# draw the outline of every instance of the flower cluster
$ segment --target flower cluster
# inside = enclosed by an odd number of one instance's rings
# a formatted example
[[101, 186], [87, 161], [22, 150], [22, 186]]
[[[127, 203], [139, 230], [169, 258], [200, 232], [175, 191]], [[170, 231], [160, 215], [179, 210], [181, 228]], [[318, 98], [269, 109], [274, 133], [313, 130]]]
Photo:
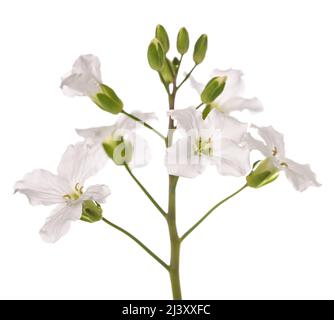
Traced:
[[[224, 71], [214, 70], [211, 81], [206, 85], [199, 83], [190, 75], [191, 85], [197, 90], [202, 102], [198, 107], [171, 110], [167, 113], [173, 124], [170, 129], [180, 132], [179, 138], [172, 142], [165, 138], [166, 148], [165, 164], [169, 175], [191, 178], [203, 173], [207, 165], [215, 165], [219, 174], [239, 177], [246, 176], [248, 186], [258, 188], [274, 180], [282, 170], [296, 190], [302, 191], [311, 186], [320, 186], [308, 165], [298, 163], [286, 158], [283, 136], [272, 127], [260, 127], [241, 122], [234, 117], [241, 111], [260, 112], [263, 108], [258, 98], [246, 98], [242, 96], [244, 85], [241, 71], [229, 69]], [[91, 222], [99, 221], [102, 217], [101, 205], [110, 193], [109, 188], [104, 185], [95, 185], [85, 188], [86, 180], [103, 168], [110, 157], [117, 165], [125, 165], [129, 168], [144, 166], [149, 162], [150, 154], [147, 142], [136, 133], [138, 127], [146, 127], [161, 135], [147, 123], [157, 118], [154, 114], [138, 112], [128, 113], [124, 111], [122, 102], [111, 88], [102, 83], [99, 59], [93, 55], [83, 55], [76, 60], [70, 73], [62, 79], [61, 88], [66, 95], [75, 96], [87, 96], [103, 110], [119, 115], [116, 122], [110, 126], [75, 130], [84, 140], [68, 147], [60, 161], [56, 175], [43, 169], [31, 171], [15, 184], [15, 191], [25, 194], [32, 205], [57, 205], [39, 233], [45, 241], [55, 242], [68, 231], [71, 221], [80, 220]], [[265, 158], [254, 165], [251, 170], [250, 155], [251, 150], [259, 150]], [[158, 68], [160, 61], [152, 60], [152, 67]], [[255, 138], [252, 131], [256, 132], [263, 142]]]

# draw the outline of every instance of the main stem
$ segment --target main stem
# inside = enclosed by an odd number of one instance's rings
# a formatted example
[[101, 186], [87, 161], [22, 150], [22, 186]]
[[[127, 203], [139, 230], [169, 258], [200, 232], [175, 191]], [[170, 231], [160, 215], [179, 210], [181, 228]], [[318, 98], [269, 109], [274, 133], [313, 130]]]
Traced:
[[181, 300], [182, 298], [179, 269], [180, 253], [180, 247], [181, 243], [177, 232], [176, 221], [176, 188], [178, 177], [169, 175], [169, 191], [168, 214], [167, 219], [169, 231], [170, 239], [171, 250], [170, 255], [170, 260], [169, 271], [172, 290], [174, 300]]
[[[176, 188], [178, 177], [176, 176], [169, 175], [169, 186], [168, 209], [167, 220], [169, 232], [171, 249], [170, 254], [170, 259], [169, 272], [173, 297], [174, 300], [181, 300], [182, 298], [180, 279], [179, 267], [180, 261], [180, 247], [181, 243], [180, 239], [178, 235], [176, 223]], [[174, 110], [175, 104], [175, 99], [177, 90], [176, 83], [176, 78], [173, 84], [173, 90], [169, 97], [169, 110]], [[167, 145], [171, 146], [172, 143], [174, 124], [173, 120], [170, 116], [169, 120]]]

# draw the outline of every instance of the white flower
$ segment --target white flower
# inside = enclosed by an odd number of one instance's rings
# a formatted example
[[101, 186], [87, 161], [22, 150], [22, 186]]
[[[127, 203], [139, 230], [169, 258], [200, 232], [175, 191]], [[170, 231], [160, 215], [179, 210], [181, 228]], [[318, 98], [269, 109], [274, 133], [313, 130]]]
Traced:
[[[261, 102], [256, 98], [247, 99], [242, 97], [242, 94], [244, 90], [244, 83], [242, 77], [242, 72], [238, 70], [231, 69], [225, 70], [221, 70], [215, 69], [212, 74], [212, 77], [220, 76], [223, 77], [223, 76], [227, 77], [226, 83], [224, 89], [222, 93], [211, 105], [217, 110], [227, 115], [234, 111], [238, 111], [247, 110], [254, 112], [258, 112], [263, 110]], [[197, 90], [200, 95], [203, 90], [205, 85], [198, 82], [192, 77], [190, 79], [193, 87]]]
[[100, 86], [102, 82], [100, 68], [100, 63], [99, 58], [91, 54], [80, 56], [74, 63], [71, 72], [62, 78], [61, 87], [65, 95], [72, 96], [87, 96], [92, 97], [101, 91]]
[[249, 133], [245, 134], [245, 141], [251, 149], [257, 149], [270, 160], [269, 165], [284, 171], [288, 179], [293, 185], [296, 190], [303, 191], [310, 186], [321, 186], [316, 180], [315, 173], [311, 170], [309, 165], [297, 163], [285, 157], [285, 152], [284, 139], [282, 134], [276, 131], [272, 126], [264, 127], [260, 127], [252, 126], [258, 130], [258, 133], [263, 140], [263, 142], [253, 138]]
[[247, 125], [229, 117], [225, 117], [220, 114], [214, 114], [210, 113], [207, 118], [203, 121], [201, 112], [191, 108], [187, 108], [182, 110], [177, 110], [170, 112], [171, 117], [177, 121], [177, 128], [185, 131], [187, 136], [180, 139], [167, 149], [166, 164], [169, 174], [177, 176], [189, 177], [190, 178], [195, 177], [203, 172], [208, 164], [212, 164], [216, 165], [218, 172], [223, 175], [241, 176], [246, 174], [249, 169], [249, 150], [239, 145], [240, 141], [247, 129]]
[[[150, 161], [150, 151], [147, 142], [133, 131], [140, 126], [137, 122], [125, 115], [121, 114], [115, 124], [111, 126], [100, 127], [84, 129], [77, 129], [76, 132], [85, 139], [85, 143], [92, 147], [96, 148], [97, 155], [100, 157], [104, 164], [109, 160], [102, 146], [102, 144], [106, 139], [111, 138], [115, 140], [123, 139], [131, 144], [132, 148], [132, 158], [129, 164], [132, 168], [145, 166]], [[132, 115], [145, 122], [152, 119], [156, 119], [156, 116], [152, 113], [133, 112]]]
[[56, 175], [46, 170], [40, 169], [35, 170], [25, 175], [23, 179], [17, 182], [14, 187], [15, 191], [25, 194], [32, 205], [57, 205], [43, 227], [40, 231], [41, 238], [47, 242], [54, 242], [67, 233], [70, 227], [71, 221], [75, 221], [81, 219], [82, 209], [82, 203], [86, 200], [93, 200], [99, 203], [103, 202], [110, 193], [109, 188], [105, 185], [93, 185], [84, 190], [84, 184], [87, 178], [95, 174], [101, 167], [101, 163], [93, 150], [83, 143], [79, 143], [69, 146], [63, 155], [58, 167], [58, 174]]

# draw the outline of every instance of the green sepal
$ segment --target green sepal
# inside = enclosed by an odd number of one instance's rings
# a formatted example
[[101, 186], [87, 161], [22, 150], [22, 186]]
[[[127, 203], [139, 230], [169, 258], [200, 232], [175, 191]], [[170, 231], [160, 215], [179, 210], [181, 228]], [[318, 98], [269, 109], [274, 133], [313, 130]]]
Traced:
[[204, 59], [206, 54], [208, 43], [208, 39], [207, 35], [203, 34], [198, 39], [195, 44], [193, 55], [193, 59], [196, 65], [200, 64]]
[[109, 158], [113, 160], [116, 165], [121, 165], [128, 164], [131, 160], [132, 159], [133, 147], [131, 143], [127, 141], [126, 141], [121, 137], [115, 137], [111, 136], [104, 141], [103, 141], [102, 145], [105, 151]]
[[202, 102], [207, 104], [213, 102], [223, 91], [225, 87], [226, 81], [226, 77], [222, 77], [218, 76], [213, 78], [207, 83], [207, 84], [201, 94], [201, 100]]
[[103, 211], [99, 203], [96, 202], [92, 200], [85, 200], [82, 204], [82, 214], [80, 220], [90, 223], [93, 223], [101, 220], [103, 216], [103, 214], [102, 216]]
[[253, 169], [251, 173], [246, 177], [248, 187], [257, 188], [263, 187], [263, 186], [272, 182], [278, 178], [279, 174], [279, 168], [275, 167], [271, 158], [267, 158], [261, 161], [257, 161], [253, 166]]
[[166, 54], [168, 52], [170, 47], [168, 34], [166, 30], [161, 24], [157, 25], [155, 33], [155, 37], [159, 40], [162, 45], [163, 50]]
[[211, 104], [207, 104], [209, 105], [206, 105], [202, 112], [202, 119], [205, 120], [209, 114], [214, 108]]
[[148, 62], [153, 70], [160, 71], [162, 68], [164, 64], [165, 56], [163, 48], [161, 43], [157, 38], [153, 39], [149, 45], [147, 53]]
[[179, 31], [177, 37], [177, 49], [180, 54], [183, 55], [188, 51], [189, 47], [189, 35], [187, 30], [185, 29], [187, 28], [182, 27]]
[[99, 107], [105, 111], [109, 112], [113, 114], [117, 114], [121, 112], [123, 109], [123, 103], [116, 95], [117, 99], [113, 99], [109, 96], [103, 93], [97, 93], [95, 97], [95, 99], [92, 99]]

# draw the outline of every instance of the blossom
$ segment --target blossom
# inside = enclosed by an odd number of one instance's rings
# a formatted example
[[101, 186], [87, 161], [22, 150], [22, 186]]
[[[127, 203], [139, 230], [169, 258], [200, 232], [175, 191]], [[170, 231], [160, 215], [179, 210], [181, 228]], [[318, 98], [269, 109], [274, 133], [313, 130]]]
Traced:
[[84, 184], [87, 179], [96, 173], [101, 167], [101, 162], [92, 149], [87, 145], [83, 143], [78, 143], [69, 146], [63, 155], [57, 170], [59, 174], [54, 174], [49, 171], [41, 169], [37, 169], [25, 175], [22, 180], [18, 181], [14, 186], [15, 192], [19, 192], [26, 195], [31, 205], [57, 205], [47, 219], [40, 232], [41, 238], [47, 242], [55, 242], [69, 231], [71, 222], [80, 219], [82, 214], [82, 206], [85, 200], [92, 200], [98, 203], [104, 202], [110, 191], [106, 185], [93, 185], [84, 190]]
[[203, 172], [208, 164], [214, 164], [220, 174], [224, 175], [241, 176], [246, 174], [249, 169], [249, 151], [247, 148], [240, 146], [240, 142], [247, 129], [247, 125], [229, 117], [225, 117], [220, 114], [214, 114], [210, 113], [207, 118], [203, 121], [202, 113], [194, 108], [191, 107], [181, 110], [170, 111], [170, 116], [177, 121], [177, 128], [185, 131], [186, 135], [179, 140], [167, 149], [166, 160], [166, 165], [170, 175], [181, 176], [190, 178], [195, 177]]
[[254, 138], [248, 133], [245, 134], [245, 140], [249, 148], [259, 150], [266, 158], [266, 164], [267, 170], [276, 171], [284, 171], [288, 179], [297, 191], [303, 191], [310, 186], [320, 186], [316, 179], [315, 173], [310, 168], [309, 164], [300, 164], [290, 159], [285, 157], [285, 147], [283, 135], [275, 130], [272, 126], [264, 127], [260, 127], [252, 126], [257, 129], [257, 131], [263, 142]]
[[[261, 102], [256, 98], [252, 98], [248, 99], [241, 97], [244, 90], [244, 83], [242, 77], [242, 72], [238, 70], [231, 69], [225, 70], [219, 70], [217, 69], [213, 71], [212, 76], [213, 77], [219, 76], [227, 78], [225, 85], [224, 90], [220, 96], [212, 103], [210, 105], [214, 109], [219, 111], [225, 114], [225, 116], [229, 115], [232, 111], [239, 111], [248, 110], [252, 112], [257, 112], [262, 111], [263, 108]], [[191, 85], [197, 90], [200, 95], [203, 90], [205, 85], [198, 82], [191, 76]]]
[[[121, 114], [114, 125], [83, 129], [77, 129], [76, 132], [85, 139], [85, 143], [91, 147], [95, 148], [97, 154], [104, 164], [108, 161], [108, 157], [103, 148], [102, 145], [106, 140], [120, 141], [121, 139], [129, 143], [132, 147], [132, 156], [129, 165], [131, 168], [144, 166], [150, 161], [150, 153], [148, 145], [145, 139], [138, 135], [134, 131], [138, 126], [137, 121], [134, 120], [125, 115]], [[157, 118], [153, 113], [134, 112], [130, 115], [134, 116], [142, 121], [146, 121]]]
[[72, 96], [86, 96], [93, 97], [102, 90], [101, 89], [100, 86], [102, 82], [100, 68], [100, 62], [97, 56], [90, 54], [85, 55], [81, 55], [74, 63], [71, 72], [62, 78], [61, 87], [65, 95]]

